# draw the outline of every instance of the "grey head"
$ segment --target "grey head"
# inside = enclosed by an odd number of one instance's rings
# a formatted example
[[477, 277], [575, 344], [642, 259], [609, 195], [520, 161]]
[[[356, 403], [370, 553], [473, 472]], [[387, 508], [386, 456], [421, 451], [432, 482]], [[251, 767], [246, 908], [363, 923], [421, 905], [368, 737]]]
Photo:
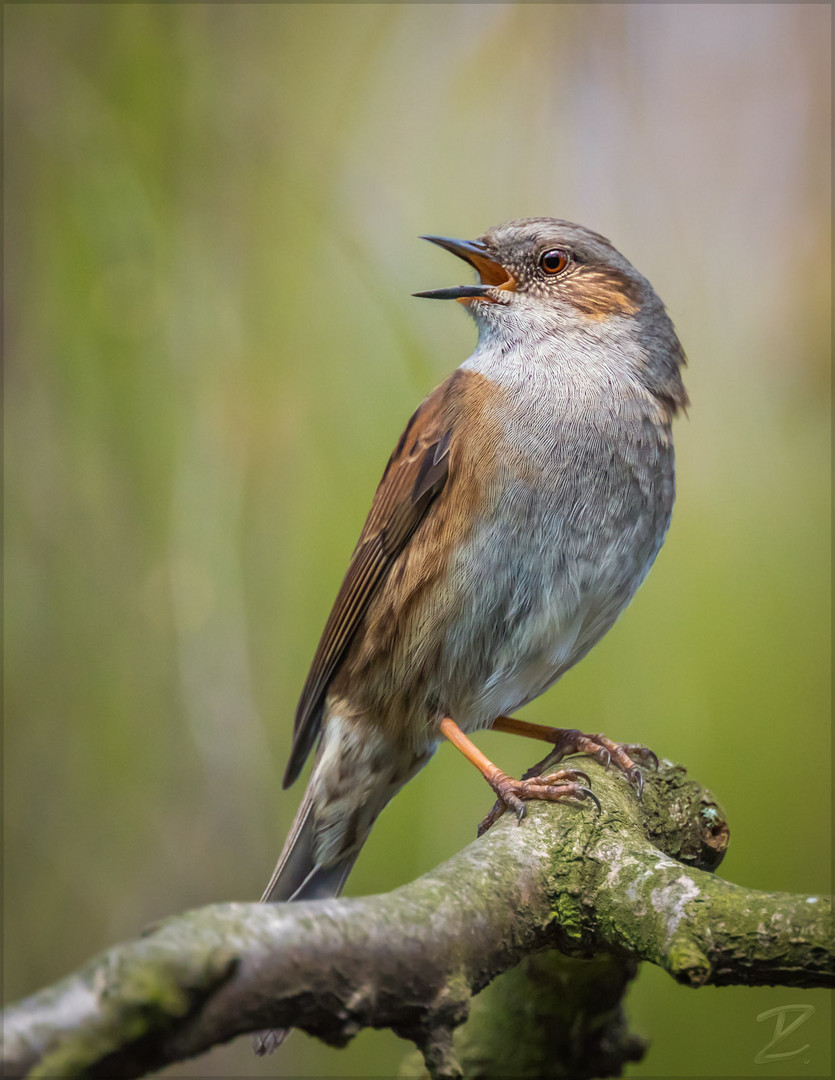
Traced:
[[629, 356], [649, 389], [676, 409], [688, 403], [679, 370], [686, 360], [677, 336], [663, 304], [646, 278], [603, 236], [587, 228], [558, 218], [521, 218], [492, 228], [472, 242], [443, 236], [423, 237], [461, 257], [479, 273], [479, 283], [423, 292], [414, 295], [439, 299], [454, 299], [465, 305], [479, 327], [480, 334], [499, 341], [571, 336], [610, 342], [620, 355]]

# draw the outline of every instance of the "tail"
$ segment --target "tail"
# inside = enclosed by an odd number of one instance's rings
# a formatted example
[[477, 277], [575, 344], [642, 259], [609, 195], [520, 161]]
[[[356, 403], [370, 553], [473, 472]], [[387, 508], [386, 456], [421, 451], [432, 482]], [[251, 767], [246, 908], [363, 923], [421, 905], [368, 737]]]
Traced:
[[[334, 897], [339, 894], [378, 814], [393, 796], [431, 757], [434, 744], [418, 755], [411, 749], [388, 745], [384, 735], [372, 729], [362, 731], [362, 741], [348, 741], [353, 771], [351, 776], [343, 776], [339, 764], [343, 749], [344, 731], [337, 718], [331, 717], [329, 729], [319, 749], [311, 778], [272, 876], [262, 897], [263, 902], [313, 900]], [[254, 1037], [255, 1052], [263, 1054], [275, 1049], [287, 1034], [283, 1031], [264, 1031]], [[381, 750], [387, 753], [385, 768], [379, 765]], [[314, 815], [314, 794], [319, 801]], [[322, 784], [322, 777], [329, 777], [331, 782]]]
[[[314, 854], [314, 822], [312, 810], [312, 785], [308, 785], [304, 798], [298, 810], [271, 878], [261, 898], [261, 902], [274, 902], [321, 899], [338, 896], [359, 853], [359, 847], [334, 864], [325, 867], [318, 863]], [[256, 1032], [251, 1039], [256, 1055], [262, 1056], [271, 1053], [281, 1045], [289, 1033], [289, 1029], [272, 1029]]]
[[348, 875], [359, 853], [359, 846], [336, 863], [324, 867], [317, 862], [314, 852], [314, 826], [311, 789], [312, 785], [308, 786], [270, 880], [261, 898], [261, 902], [272, 902], [323, 899], [337, 896], [341, 891]]

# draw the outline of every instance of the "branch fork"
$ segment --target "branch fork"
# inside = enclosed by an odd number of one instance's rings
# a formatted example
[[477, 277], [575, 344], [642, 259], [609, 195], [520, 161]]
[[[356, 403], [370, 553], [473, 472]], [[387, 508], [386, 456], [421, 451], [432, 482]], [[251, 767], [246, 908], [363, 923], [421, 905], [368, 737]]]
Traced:
[[[520, 1037], [535, 1071], [525, 1072], [517, 1052], [516, 1075], [609, 1076], [641, 1053], [641, 1042], [628, 1033], [619, 1002], [640, 960], [656, 963], [685, 985], [834, 985], [829, 899], [743, 889], [713, 876], [729, 840], [724, 814], [712, 796], [668, 761], [648, 773], [642, 799], [620, 774], [595, 760], [583, 759], [603, 810], [599, 816], [580, 803], [530, 804], [523, 822], [506, 814], [487, 834], [423, 877], [386, 895], [284, 904], [233, 903], [214, 905], [167, 919], [131, 942], [113, 947], [64, 980], [6, 1009], [3, 1057], [5, 1077], [138, 1077], [245, 1033], [272, 1027], [299, 1027], [333, 1045], [343, 1046], [363, 1027], [388, 1027], [419, 1045], [432, 1077], [500, 1075], [481, 1071], [496, 1024], [479, 1021], [485, 1001], [499, 999], [504, 1018], [513, 1012], [501, 987], [533, 977], [538, 1000], [567, 977], [575, 992], [561, 995], [563, 1019], [572, 1031], [589, 1033], [583, 1056], [571, 1061], [572, 1046], [551, 1036], [538, 1058], [530, 1031]], [[498, 976], [515, 968], [480, 998], [475, 997]]]

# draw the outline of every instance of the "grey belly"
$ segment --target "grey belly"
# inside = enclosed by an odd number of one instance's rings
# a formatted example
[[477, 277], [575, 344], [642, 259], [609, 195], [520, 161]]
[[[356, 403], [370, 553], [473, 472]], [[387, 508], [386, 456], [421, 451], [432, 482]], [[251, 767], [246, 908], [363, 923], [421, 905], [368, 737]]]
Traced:
[[[595, 520], [588, 510], [572, 519], [556, 510], [550, 512], [537, 492], [526, 515], [501, 513], [481, 523], [465, 549], [459, 552], [453, 570], [459, 601], [458, 612], [446, 635], [442, 668], [450, 682], [440, 692], [459, 726], [470, 731], [489, 725], [497, 715], [508, 713], [541, 694], [586, 653], [616, 621], [646, 575], [662, 542], [667, 521], [659, 522], [643, 499], [623, 505], [621, 513], [606, 512]], [[518, 521], [521, 515], [525, 527], [510, 529], [508, 519]]]

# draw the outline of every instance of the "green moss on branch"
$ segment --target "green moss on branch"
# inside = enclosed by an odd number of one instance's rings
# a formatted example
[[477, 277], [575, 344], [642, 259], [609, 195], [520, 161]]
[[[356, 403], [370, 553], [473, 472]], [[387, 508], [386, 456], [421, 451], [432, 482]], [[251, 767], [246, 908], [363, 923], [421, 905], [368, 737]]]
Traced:
[[[833, 985], [829, 903], [823, 898], [760, 893], [725, 883], [709, 873], [720, 861], [728, 836], [724, 815], [709, 793], [687, 779], [684, 770], [666, 763], [649, 778], [641, 801], [619, 775], [585, 763], [604, 809], [599, 819], [588, 806], [532, 805], [522, 825], [504, 818], [486, 836], [417, 881], [384, 896], [283, 905], [229, 904], [212, 906], [164, 921], [137, 940], [111, 949], [73, 975], [5, 1011], [4, 1076], [137, 1077], [247, 1032], [268, 1027], [300, 1027], [332, 1044], [344, 1046], [362, 1026], [389, 1027], [421, 1047], [435, 1077], [460, 1076], [460, 1055], [468, 1062], [468, 1075], [498, 1075], [469, 1068], [475, 1054], [499, 1059], [485, 1032], [452, 1036], [470, 1014], [471, 999], [499, 975], [529, 957], [519, 975], [545, 977], [535, 954], [547, 948], [595, 961], [585, 968], [586, 1001], [603, 1000], [601, 987], [608, 987], [617, 1003], [638, 960], [650, 960], [690, 985], [743, 983], [806, 986]], [[580, 1021], [605, 1051], [611, 1064], [632, 1059], [640, 1047], [625, 1029], [617, 1005], [607, 1004], [601, 1014], [586, 1006]]]

